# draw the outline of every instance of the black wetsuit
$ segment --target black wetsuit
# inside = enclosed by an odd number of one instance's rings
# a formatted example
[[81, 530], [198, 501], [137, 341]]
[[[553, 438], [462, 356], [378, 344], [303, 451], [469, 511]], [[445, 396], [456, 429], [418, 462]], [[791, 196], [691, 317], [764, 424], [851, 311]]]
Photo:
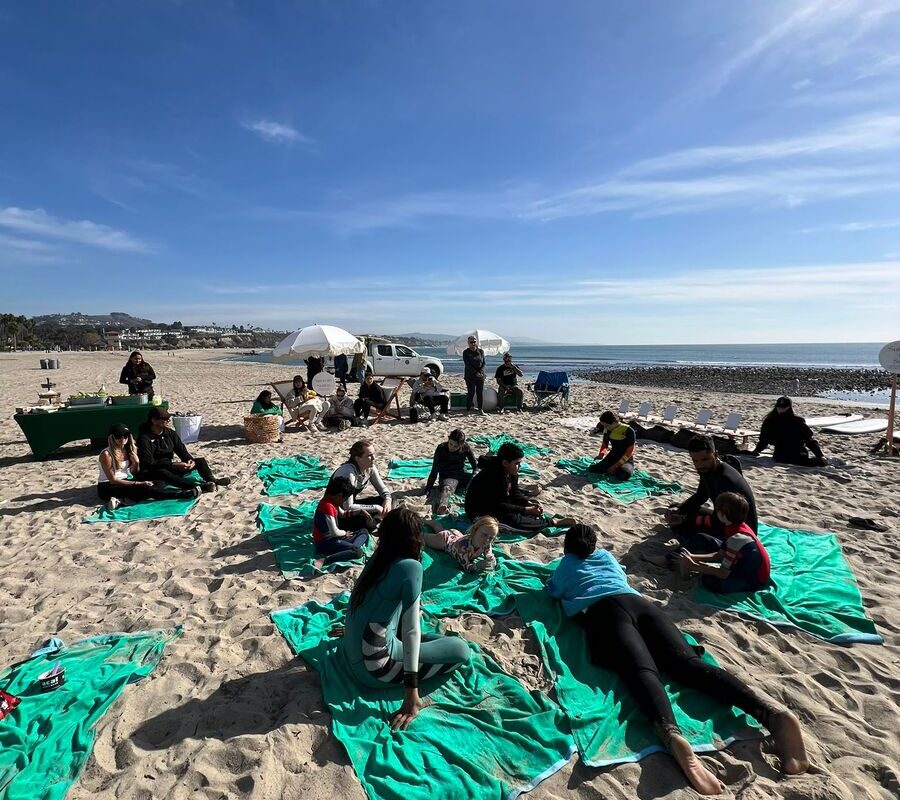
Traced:
[[604, 433], [599, 456], [600, 460], [591, 465], [588, 469], [589, 472], [607, 474], [610, 469], [614, 469], [612, 475], [619, 480], [628, 480], [632, 475], [634, 471], [633, 455], [636, 443], [636, 433], [631, 427], [623, 423], [620, 423], [609, 432]]
[[483, 392], [485, 376], [485, 356], [483, 350], [479, 348], [473, 350], [466, 348], [461, 355], [464, 363], [464, 377], [467, 389], [467, 410], [471, 411], [475, 402], [480, 411], [483, 407]]
[[371, 408], [381, 411], [385, 406], [387, 402], [386, 396], [383, 387], [373, 381], [372, 385], [368, 385], [363, 382], [360, 386], [358, 399], [354, 402], [354, 410], [357, 417], [368, 418]]
[[548, 526], [543, 518], [524, 513], [525, 509], [532, 501], [518, 489], [518, 475], [506, 475], [499, 457], [487, 459], [488, 464], [474, 476], [469, 484], [465, 499], [465, 511], [470, 520], [487, 515], [493, 516], [501, 523], [520, 530], [538, 531]]
[[776, 462], [806, 466], [816, 465], [823, 456], [822, 450], [814, 438], [813, 433], [803, 417], [796, 416], [792, 410], [783, 412], [773, 411], [765, 419], [762, 425], [758, 443], [753, 454], [758, 454], [771, 444], [775, 446], [773, 456]]

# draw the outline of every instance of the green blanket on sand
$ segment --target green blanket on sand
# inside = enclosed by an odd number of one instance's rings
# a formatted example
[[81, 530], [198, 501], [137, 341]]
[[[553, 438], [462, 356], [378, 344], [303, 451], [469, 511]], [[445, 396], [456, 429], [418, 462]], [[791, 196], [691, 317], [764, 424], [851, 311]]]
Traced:
[[[0, 672], [0, 687], [20, 699], [20, 703], [0, 724], [0, 800], [61, 800], [78, 777], [92, 750], [95, 726], [126, 686], [150, 674], [161, 658], [165, 645], [181, 633], [179, 628], [136, 634], [112, 634], [84, 640], [71, 646], [32, 657]], [[57, 661], [65, 670], [65, 683], [55, 690], [41, 693], [37, 676], [54, 668]]]
[[[319, 673], [325, 702], [331, 712], [333, 733], [345, 748], [360, 782], [371, 800], [509, 800], [531, 789], [566, 764], [574, 751], [566, 720], [556, 705], [539, 692], [528, 692], [473, 643], [469, 643], [471, 659], [424, 695], [426, 704], [406, 731], [391, 731], [390, 718], [402, 704], [403, 688], [370, 689], [355, 682], [340, 651], [339, 640], [326, 637], [333, 624], [343, 619], [350, 597], [344, 593], [325, 605], [312, 602], [298, 608], [273, 612], [270, 617], [294, 651]], [[422, 627], [427, 631], [436, 630], [435, 621], [427, 614]]]
[[[197, 502], [196, 498], [180, 499], [154, 500], [120, 506], [111, 512], [105, 505], [99, 507], [90, 515], [84, 518], [83, 523], [120, 522], [130, 522], [176, 516], [186, 516]], [[203, 481], [198, 472], [194, 470], [186, 474], [185, 478], [189, 479], [196, 485], [200, 485]]]
[[309, 489], [323, 489], [327, 484], [333, 470], [323, 464], [318, 456], [302, 454], [289, 457], [272, 459], [258, 463], [257, 475], [263, 484], [263, 493], [268, 496], [277, 496], [298, 494]]
[[662, 481], [642, 470], [636, 470], [630, 479], [623, 481], [616, 480], [610, 476], [589, 472], [588, 468], [596, 460], [586, 457], [568, 459], [561, 459], [555, 463], [559, 468], [576, 475], [584, 477], [600, 490], [614, 499], [626, 505], [649, 497], [682, 493], [682, 488], [679, 484]]
[[[322, 556], [316, 555], [312, 531], [313, 517], [318, 501], [306, 501], [297, 506], [279, 506], [267, 504], [258, 504], [257, 526], [259, 531], [265, 534], [274, 553], [280, 569], [285, 578], [293, 578], [333, 571], [363, 561], [359, 558], [333, 562], [326, 565], [321, 564]], [[374, 543], [371, 538], [364, 549], [364, 556], [368, 557], [374, 551]]]
[[[395, 479], [399, 480], [408, 479], [417, 479], [426, 480], [430, 474], [433, 462], [431, 458], [416, 458], [412, 459], [391, 459], [388, 466], [387, 479]], [[466, 471], [470, 471], [468, 467]]]
[[[628, 691], [615, 674], [591, 664], [583, 630], [577, 623], [566, 617], [560, 604], [543, 591], [516, 595], [517, 611], [537, 638], [545, 668], [554, 681], [557, 700], [567, 716], [582, 759], [588, 766], [602, 766], [639, 760], [652, 753], [665, 750], [651, 724], [640, 711]], [[757, 738], [761, 734], [752, 719], [738, 710], [725, 708], [701, 692], [681, 689], [675, 684], [667, 683], [666, 688], [678, 723], [694, 750], [700, 752], [722, 748], [735, 739]], [[708, 654], [703, 654], [704, 661], [715, 664], [715, 660]], [[685, 637], [691, 645], [697, 644], [689, 635]]]
[[882, 644], [883, 640], [876, 631], [874, 623], [866, 614], [856, 580], [844, 557], [835, 534], [777, 528], [759, 522], [758, 534], [770, 557], [772, 587], [751, 593], [718, 594], [708, 591], [698, 581], [693, 598], [698, 602], [745, 614], [777, 626], [795, 627], [828, 641], [841, 644], [856, 643]]
[[486, 446], [490, 451], [495, 453], [503, 443], [510, 443], [516, 445], [523, 450], [524, 456], [537, 455], [545, 455], [552, 454], [553, 450], [548, 447], [541, 447], [523, 442], [510, 435], [505, 433], [494, 435], [477, 435], [469, 437], [468, 442]]

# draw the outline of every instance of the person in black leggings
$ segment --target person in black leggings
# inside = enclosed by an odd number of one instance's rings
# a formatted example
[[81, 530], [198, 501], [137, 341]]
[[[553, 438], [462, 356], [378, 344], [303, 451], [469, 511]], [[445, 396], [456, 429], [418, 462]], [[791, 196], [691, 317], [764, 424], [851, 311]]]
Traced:
[[226, 486], [230, 484], [230, 478], [216, 478], [204, 458], [192, 458], [178, 434], [166, 424], [171, 416], [166, 409], [156, 406], [150, 410], [147, 422], [140, 427], [136, 450], [140, 460], [139, 479], [161, 481], [177, 487], [192, 488], [196, 482], [186, 477], [191, 471], [196, 470], [202, 479], [201, 488], [204, 492], [214, 491], [217, 486]]
[[467, 342], [467, 348], [463, 350], [462, 357], [464, 364], [464, 377], [467, 390], [467, 413], [471, 413], [474, 406], [481, 415], [485, 414], [483, 407], [483, 393], [485, 377], [485, 353], [479, 346], [475, 335], [469, 335]]
[[764, 725], [774, 736], [785, 774], [795, 774], [805, 771], [809, 766], [798, 719], [792, 712], [757, 694], [736, 677], [723, 669], [704, 662], [664, 611], [630, 587], [622, 567], [608, 551], [596, 549], [597, 534], [587, 525], [575, 525], [565, 533], [564, 556], [547, 585], [548, 593], [562, 601], [564, 612], [584, 627], [592, 663], [617, 674], [635, 699], [642, 713], [653, 722], [662, 740], [694, 788], [701, 794], [718, 794], [722, 788], [718, 780], [694, 754], [678, 726], [660, 675], [663, 671], [684, 686], [702, 691], [728, 707], [736, 706]]

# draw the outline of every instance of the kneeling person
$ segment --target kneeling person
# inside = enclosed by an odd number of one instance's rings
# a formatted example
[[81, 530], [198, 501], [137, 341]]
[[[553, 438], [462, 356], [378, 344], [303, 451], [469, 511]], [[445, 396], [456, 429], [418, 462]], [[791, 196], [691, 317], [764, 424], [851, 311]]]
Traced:
[[325, 563], [346, 558], [355, 558], [362, 555], [362, 549], [368, 541], [370, 533], [375, 527], [374, 519], [366, 512], [349, 512], [342, 510], [341, 506], [353, 496], [353, 486], [348, 478], [338, 476], [330, 479], [323, 497], [316, 508], [313, 519], [313, 535], [316, 553], [326, 557]]
[[633, 456], [636, 444], [636, 435], [634, 430], [629, 426], [621, 421], [615, 412], [607, 410], [600, 415], [599, 424], [603, 431], [603, 437], [597, 459], [588, 469], [589, 472], [607, 475], [622, 481], [628, 480], [633, 474], [634, 470]]
[[724, 527], [724, 545], [719, 551], [703, 554], [695, 554], [683, 549], [679, 554], [678, 560], [683, 575], [700, 574], [705, 588], [718, 593], [750, 592], [767, 587], [770, 581], [770, 561], [767, 551], [755, 533], [746, 523], [749, 504], [742, 495], [728, 491], [716, 498], [715, 509], [716, 515]]

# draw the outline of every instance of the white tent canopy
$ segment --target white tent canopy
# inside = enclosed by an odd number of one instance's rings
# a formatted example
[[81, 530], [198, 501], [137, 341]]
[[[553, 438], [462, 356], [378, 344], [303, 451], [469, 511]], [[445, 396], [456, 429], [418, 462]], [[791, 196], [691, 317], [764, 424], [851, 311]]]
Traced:
[[290, 334], [273, 349], [272, 354], [274, 360], [303, 359], [310, 357], [333, 357], [337, 355], [352, 355], [365, 352], [365, 345], [355, 336], [342, 328], [326, 325], [312, 325], [300, 329]]
[[509, 351], [510, 343], [501, 336], [485, 329], [476, 329], [467, 332], [450, 343], [447, 347], [448, 354], [461, 355], [468, 345], [468, 339], [473, 336], [476, 338], [479, 348], [483, 350], [486, 355], [497, 355]]

